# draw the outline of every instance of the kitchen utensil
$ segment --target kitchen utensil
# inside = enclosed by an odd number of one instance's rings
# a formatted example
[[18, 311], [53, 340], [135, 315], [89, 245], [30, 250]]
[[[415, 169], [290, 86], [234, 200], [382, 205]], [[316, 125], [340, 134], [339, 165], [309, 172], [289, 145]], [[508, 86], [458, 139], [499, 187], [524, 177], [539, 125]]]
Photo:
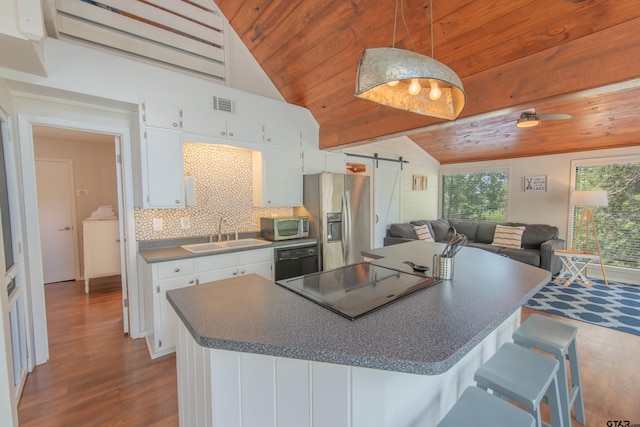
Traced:
[[450, 246], [451, 242], [455, 237], [458, 234], [455, 228], [456, 227], [450, 226], [447, 232], [447, 245], [443, 251], [441, 255], [444, 257]]
[[453, 245], [449, 253], [449, 257], [452, 258], [462, 249], [462, 247], [466, 246], [468, 239], [466, 235], [462, 235], [462, 238], [457, 242]]
[[453, 251], [454, 246], [461, 242], [464, 237], [465, 236], [461, 234], [457, 234], [454, 238], [449, 241], [446, 248], [445, 249], [445, 253], [442, 255], [445, 257], [451, 257], [452, 249]]
[[404, 261], [404, 263], [410, 266], [414, 271], [419, 272], [424, 272], [430, 269], [429, 268], [429, 267], [421, 265], [416, 264], [410, 261]]

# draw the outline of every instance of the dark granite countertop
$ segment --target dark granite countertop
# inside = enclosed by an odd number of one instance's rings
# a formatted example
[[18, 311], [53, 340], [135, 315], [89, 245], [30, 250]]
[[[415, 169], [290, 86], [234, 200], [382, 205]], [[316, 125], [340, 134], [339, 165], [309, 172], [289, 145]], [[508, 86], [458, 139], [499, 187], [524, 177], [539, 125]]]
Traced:
[[[433, 375], [445, 372], [519, 308], [550, 279], [550, 272], [477, 249], [464, 247], [455, 258], [454, 278], [418, 292], [353, 321], [344, 318], [260, 276], [249, 275], [166, 292], [168, 299], [197, 342], [204, 347], [301, 359], [425, 375]], [[441, 251], [441, 244], [416, 241], [368, 251], [364, 255], [377, 259], [374, 263], [410, 270], [402, 261], [407, 260], [430, 266], [433, 253]]]
[[317, 243], [317, 239], [294, 239], [275, 242], [265, 245], [250, 247], [244, 247], [230, 248], [213, 252], [193, 253], [179, 246], [185, 244], [204, 243], [208, 241], [205, 237], [197, 238], [150, 241], [140, 241], [138, 253], [147, 263], [151, 263], [181, 259], [213, 255], [250, 250], [252, 249], [271, 248], [288, 247], [309, 245]]

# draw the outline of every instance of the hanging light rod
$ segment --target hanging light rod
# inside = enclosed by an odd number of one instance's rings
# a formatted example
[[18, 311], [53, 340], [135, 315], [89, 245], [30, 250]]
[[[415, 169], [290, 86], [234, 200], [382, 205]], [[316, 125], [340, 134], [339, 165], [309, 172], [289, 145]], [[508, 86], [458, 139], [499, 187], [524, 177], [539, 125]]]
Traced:
[[[373, 101], [383, 105], [437, 118], [454, 120], [460, 115], [466, 104], [466, 97], [461, 80], [453, 70], [433, 58], [411, 51], [395, 48], [395, 37], [398, 6], [398, 0], [396, 0], [392, 48], [366, 48], [362, 56], [357, 73], [355, 96]], [[431, 39], [433, 57], [433, 11], [430, 3]], [[404, 18], [403, 4], [401, 10], [402, 18], [412, 47], [413, 43]]]

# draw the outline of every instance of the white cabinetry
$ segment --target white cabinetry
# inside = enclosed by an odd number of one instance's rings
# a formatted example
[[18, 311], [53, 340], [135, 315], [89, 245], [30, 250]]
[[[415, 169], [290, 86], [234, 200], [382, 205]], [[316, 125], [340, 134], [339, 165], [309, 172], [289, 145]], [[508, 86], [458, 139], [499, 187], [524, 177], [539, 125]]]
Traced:
[[83, 223], [83, 250], [84, 266], [85, 292], [89, 294], [89, 282], [91, 278], [103, 277], [121, 274], [119, 225], [118, 220], [85, 220]]
[[182, 112], [183, 128], [185, 139], [190, 142], [215, 143], [227, 143], [231, 145], [236, 145], [242, 148], [255, 148], [257, 147], [243, 145], [243, 143], [251, 143], [258, 144], [263, 142], [263, 127], [261, 123], [232, 117], [227, 117], [223, 115], [215, 113], [188, 109], [184, 108]]
[[146, 101], [142, 103], [142, 120], [146, 126], [165, 128], [178, 130], [182, 127], [181, 110], [179, 106], [169, 104], [159, 103], [152, 101]]
[[146, 166], [143, 178], [143, 208], [173, 208], [185, 206], [184, 195], [184, 173], [182, 133], [180, 132], [156, 128], [147, 128], [142, 141], [143, 162]]
[[253, 152], [253, 205], [259, 207], [296, 206], [302, 205], [302, 158], [300, 150], [276, 146], [269, 146], [265, 144], [260, 152]]
[[176, 327], [178, 319], [166, 296], [167, 291], [193, 285], [254, 273], [273, 281], [273, 249], [269, 247], [259, 249], [189, 258], [172, 261], [167, 261], [149, 264], [141, 260], [141, 277], [144, 282], [145, 292], [145, 315], [147, 334], [147, 343], [152, 359], [173, 352], [176, 344]]
[[274, 125], [265, 125], [265, 143], [273, 145], [277, 145], [295, 148], [300, 148], [301, 144], [301, 138], [300, 131], [296, 129], [283, 127]]
[[144, 280], [145, 294], [145, 315], [147, 334], [147, 343], [152, 359], [175, 351], [176, 326], [178, 321], [176, 313], [170, 305], [166, 297], [166, 292], [170, 290], [195, 285], [196, 281], [193, 258], [151, 264], [141, 263], [144, 270], [141, 276]]
[[270, 280], [273, 280], [273, 248], [268, 248], [224, 254], [196, 258], [196, 266], [198, 283], [203, 283], [254, 273], [258, 274]]
[[173, 208], [185, 206], [184, 193], [183, 135], [181, 130], [182, 124], [180, 108], [176, 106], [151, 102], [141, 103], [141, 160], [142, 208]]
[[346, 154], [326, 152], [318, 150], [305, 150], [303, 154], [303, 173], [306, 175], [326, 172], [331, 173], [339, 173], [344, 174], [346, 171]]

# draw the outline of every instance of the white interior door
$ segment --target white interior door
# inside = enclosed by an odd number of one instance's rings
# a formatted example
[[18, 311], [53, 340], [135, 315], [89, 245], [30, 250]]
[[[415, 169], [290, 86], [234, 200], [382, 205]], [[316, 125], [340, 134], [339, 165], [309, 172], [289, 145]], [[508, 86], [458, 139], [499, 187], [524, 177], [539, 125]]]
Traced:
[[388, 224], [400, 222], [401, 211], [400, 213], [401, 174], [400, 163], [380, 162], [379, 166], [374, 169], [374, 178], [375, 194], [374, 199], [375, 221], [375, 230], [374, 247], [378, 248], [383, 246], [383, 240], [386, 233], [386, 228]]
[[73, 168], [72, 161], [67, 159], [36, 159], [36, 173], [38, 208], [42, 254], [44, 284], [76, 279], [76, 268], [77, 236], [74, 199], [73, 194]]

